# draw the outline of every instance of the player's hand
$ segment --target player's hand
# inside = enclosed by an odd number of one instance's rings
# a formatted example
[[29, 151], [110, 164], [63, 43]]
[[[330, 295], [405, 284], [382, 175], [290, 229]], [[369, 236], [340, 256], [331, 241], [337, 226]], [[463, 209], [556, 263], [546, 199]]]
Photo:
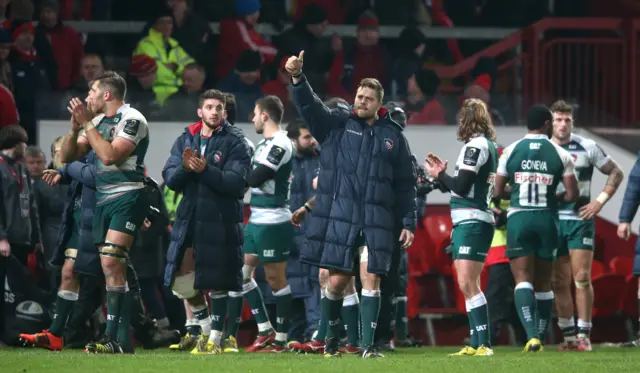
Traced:
[[42, 178], [48, 185], [53, 186], [59, 183], [61, 179], [61, 177], [60, 173], [56, 170], [55, 170], [48, 169], [43, 171], [43, 174]]
[[410, 231], [406, 229], [403, 229], [400, 235], [399, 241], [402, 242], [402, 250], [406, 249], [412, 245], [414, 238], [414, 234]]
[[196, 151], [189, 161], [189, 166], [191, 170], [197, 173], [199, 173], [203, 172], [206, 166], [206, 160], [203, 154], [199, 158]]
[[591, 219], [596, 215], [599, 213], [603, 206], [599, 201], [595, 200], [594, 200], [579, 209], [579, 217], [582, 219], [587, 220]]
[[307, 211], [303, 206], [296, 210], [292, 215], [290, 219], [291, 224], [295, 226], [296, 227], [300, 227], [302, 221], [306, 218], [307, 212]]
[[183, 164], [183, 168], [189, 171], [193, 171], [192, 170], [190, 167], [190, 160], [192, 159], [193, 155], [193, 153], [190, 147], [187, 147], [183, 152], [182, 156]]
[[296, 77], [300, 75], [302, 71], [304, 51], [301, 51], [299, 55], [300, 56], [291, 56], [287, 61], [285, 65], [285, 69], [292, 77]]
[[145, 232], [146, 231], [150, 228], [152, 223], [146, 217], [143, 222], [143, 226], [141, 227], [141, 231]]
[[620, 239], [627, 240], [630, 238], [631, 234], [631, 228], [629, 223], [620, 223], [618, 226], [617, 230], [617, 234]]
[[440, 173], [446, 170], [449, 161], [443, 161], [438, 157], [432, 153], [428, 153], [428, 154], [425, 160], [425, 169], [429, 175], [434, 178], [437, 178]]
[[79, 98], [73, 98], [70, 102], [70, 107], [72, 110], [72, 114], [76, 122], [83, 126], [92, 120], [94, 116], [88, 108], [84, 104]]
[[0, 255], [4, 257], [7, 257], [11, 255], [11, 248], [9, 243], [7, 239], [3, 239], [5, 240], [0, 240]]

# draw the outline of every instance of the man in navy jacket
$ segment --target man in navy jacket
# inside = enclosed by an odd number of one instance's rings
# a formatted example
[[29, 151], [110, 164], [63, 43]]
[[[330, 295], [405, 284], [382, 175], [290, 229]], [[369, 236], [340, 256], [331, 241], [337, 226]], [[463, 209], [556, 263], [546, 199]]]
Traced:
[[344, 290], [354, 272], [354, 257], [358, 258], [362, 289], [361, 307], [363, 358], [382, 357], [374, 345], [374, 336], [380, 305], [380, 276], [385, 276], [389, 271], [393, 254], [399, 239], [405, 248], [411, 245], [416, 225], [416, 177], [408, 142], [402, 133], [402, 127], [392, 120], [382, 105], [384, 90], [378, 80], [369, 78], [361, 80], [352, 108], [342, 106], [330, 111], [314, 93], [302, 72], [304, 50], [298, 57], [292, 55], [287, 62], [286, 69], [292, 77], [293, 100], [300, 114], [308, 125], [311, 133], [323, 147], [315, 206], [306, 230], [308, 244], [301, 256], [301, 261], [330, 270], [330, 280], [322, 308], [330, 325], [325, 346], [325, 357], [339, 357], [338, 344], [339, 332], [338, 328]]

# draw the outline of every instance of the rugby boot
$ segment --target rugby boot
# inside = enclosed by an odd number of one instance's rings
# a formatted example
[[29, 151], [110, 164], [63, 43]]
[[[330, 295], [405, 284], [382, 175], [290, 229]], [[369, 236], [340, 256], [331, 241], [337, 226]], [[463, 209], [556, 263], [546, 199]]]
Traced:
[[198, 338], [194, 348], [192, 349], [191, 354], [204, 354], [208, 353], [207, 351], [209, 339], [209, 336], [202, 334], [198, 337]]
[[395, 342], [395, 347], [399, 347], [403, 348], [410, 347], [420, 347], [424, 344], [421, 340], [417, 340], [409, 338], [403, 340], [399, 340]]
[[194, 336], [187, 332], [177, 344], [173, 344], [169, 346], [169, 349], [175, 351], [188, 351], [193, 350], [196, 345], [198, 341], [199, 336]]
[[523, 352], [539, 352], [543, 351], [543, 347], [541, 341], [537, 338], [531, 338], [526, 344], [523, 350]]
[[289, 347], [293, 350], [302, 353], [323, 353], [324, 351], [325, 344], [320, 341], [312, 340], [305, 343], [295, 342], [291, 343]]
[[268, 346], [274, 342], [275, 340], [276, 333], [272, 330], [269, 334], [263, 336], [259, 335], [258, 336], [251, 346], [245, 349], [245, 352], [256, 352]]
[[235, 337], [230, 335], [228, 338], [223, 340], [222, 342], [222, 346], [223, 352], [228, 353], [235, 353], [239, 352], [238, 345], [237, 341]]
[[477, 350], [472, 347], [468, 345], [466, 345], [459, 351], [455, 353], [449, 354], [449, 356], [475, 356]]
[[380, 341], [376, 343], [377, 347], [379, 351], [390, 352], [394, 352], [395, 350], [395, 342], [392, 340], [388, 341]]
[[375, 345], [371, 345], [364, 348], [361, 353], [362, 358], [382, 358], [385, 356], [384, 355], [380, 353]]
[[360, 347], [352, 345], [347, 345], [341, 348], [340, 347], [340, 352], [346, 354], [359, 354], [361, 351]]
[[565, 352], [574, 351], [576, 350], [578, 346], [577, 341], [571, 340], [565, 340], [558, 346], [557, 351], [560, 352]]
[[47, 330], [43, 330], [42, 332], [33, 334], [20, 334], [19, 337], [20, 341], [26, 346], [29, 346], [45, 348], [54, 351], [59, 351], [63, 349], [64, 345], [64, 340], [62, 337], [58, 337], [52, 334]]
[[578, 338], [578, 341], [577, 346], [575, 350], [578, 351], [592, 351], [592, 345], [590, 340], [587, 336], [583, 338]]
[[476, 354], [475, 352], [474, 356], [493, 356], [494, 354], [493, 349], [484, 345], [480, 345], [477, 350], [476, 348]]
[[222, 353], [222, 348], [214, 342], [212, 341], [207, 341], [206, 345], [205, 346], [202, 350], [195, 349], [190, 353], [195, 355], [220, 354]]
[[324, 351], [324, 358], [341, 358], [342, 356], [339, 350], [339, 340], [335, 338], [327, 338], [325, 342]]
[[107, 341], [102, 341], [94, 343], [91, 343], [86, 346], [86, 352], [96, 354], [133, 354], [134, 352], [133, 348], [124, 346], [117, 342], [112, 340]]
[[632, 341], [621, 343], [619, 347], [628, 348], [635, 348], [640, 347], [640, 338], [637, 339]]
[[274, 343], [270, 345], [258, 351], [258, 352], [263, 353], [279, 353], [288, 352], [289, 350], [287, 347], [277, 344]]

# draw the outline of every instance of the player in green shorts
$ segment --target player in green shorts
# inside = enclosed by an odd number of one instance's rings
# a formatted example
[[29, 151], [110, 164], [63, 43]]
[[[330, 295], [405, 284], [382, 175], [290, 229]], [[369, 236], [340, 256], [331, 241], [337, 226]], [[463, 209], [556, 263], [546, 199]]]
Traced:
[[[554, 287], [558, 324], [563, 333], [564, 341], [560, 346], [559, 351], [577, 350], [582, 351], [591, 351], [590, 333], [592, 324], [593, 290], [591, 283], [591, 266], [593, 259], [595, 232], [594, 217], [617, 190], [625, 176], [617, 163], [607, 155], [602, 150], [594, 141], [572, 133], [573, 127], [573, 107], [563, 101], [557, 101], [551, 107], [554, 128], [552, 141], [570, 153], [575, 165], [575, 170], [579, 185], [579, 199], [574, 203], [565, 204], [561, 202], [558, 206], [559, 218], [559, 233], [558, 258], [554, 265]], [[596, 199], [591, 202], [591, 182], [594, 168], [609, 176], [604, 189]], [[571, 293], [571, 282], [572, 278], [576, 288], [576, 306], [578, 315], [576, 336], [573, 301]]]
[[[246, 351], [255, 352], [260, 350], [268, 352], [286, 352], [286, 347], [292, 298], [286, 275], [287, 262], [293, 243], [294, 228], [289, 222], [291, 215], [288, 205], [294, 145], [280, 125], [284, 112], [283, 103], [276, 96], [267, 96], [256, 101], [253, 120], [257, 133], [263, 135], [264, 139], [257, 144], [252, 162], [252, 170], [248, 178], [248, 183], [251, 188], [251, 198], [250, 202], [251, 214], [249, 221], [245, 228], [244, 239], [243, 293], [258, 324], [259, 334], [256, 340]], [[268, 319], [266, 309], [259, 289], [253, 278], [255, 267], [259, 264], [263, 265], [267, 279], [276, 299], [277, 321], [275, 331]], [[236, 315], [229, 315], [230, 319]]]
[[431, 153], [427, 157], [425, 167], [430, 176], [438, 179], [451, 193], [450, 204], [453, 225], [452, 238], [452, 249], [459, 287], [464, 295], [470, 326], [470, 346], [466, 346], [453, 356], [493, 356], [490, 340], [489, 318], [486, 298], [479, 286], [482, 269], [493, 238], [494, 230], [494, 216], [489, 207], [492, 198], [498, 160], [498, 154], [495, 142], [495, 129], [486, 106], [480, 99], [466, 99], [458, 114], [459, 125], [458, 132], [458, 140], [464, 143], [457, 159], [453, 177], [446, 173], [447, 164]]
[[[543, 350], [540, 335], [544, 333], [551, 317], [554, 296], [551, 287], [553, 263], [557, 255], [558, 221], [557, 207], [559, 202], [570, 203], [576, 200], [578, 193], [577, 179], [574, 173], [574, 164], [569, 153], [549, 140], [552, 130], [552, 114], [545, 105], [534, 105], [527, 113], [527, 135], [504, 150], [499, 162], [495, 185], [494, 201], [498, 206], [501, 198], [506, 192], [506, 184], [511, 185], [510, 198], [510, 205], [507, 216], [507, 248], [506, 253], [509, 258], [516, 285], [514, 295], [516, 308], [527, 335], [528, 341], [524, 350], [533, 352]], [[560, 182], [564, 185], [565, 192], [560, 196], [555, 196]]]
[[142, 114], [124, 103], [126, 88], [125, 79], [113, 72], [106, 72], [92, 83], [87, 99], [87, 108], [78, 97], [71, 100], [69, 110], [73, 116], [71, 133], [63, 145], [62, 154], [64, 162], [76, 160], [92, 149], [96, 152], [96, 206], [93, 224], [93, 238], [99, 252], [106, 285], [107, 323], [104, 340], [87, 345], [87, 351], [94, 353], [133, 353], [129, 331], [132, 297], [126, 282], [126, 266], [129, 250], [144, 220], [148, 207], [144, 185], [144, 160], [149, 144], [148, 124]]

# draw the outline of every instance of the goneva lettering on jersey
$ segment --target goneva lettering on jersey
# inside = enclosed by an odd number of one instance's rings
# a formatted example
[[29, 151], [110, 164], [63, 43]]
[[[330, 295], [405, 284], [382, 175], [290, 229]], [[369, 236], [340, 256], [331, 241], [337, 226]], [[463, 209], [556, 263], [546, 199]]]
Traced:
[[533, 160], [523, 160], [521, 163], [521, 169], [525, 170], [546, 171], [547, 171], [547, 164], [545, 161]]

